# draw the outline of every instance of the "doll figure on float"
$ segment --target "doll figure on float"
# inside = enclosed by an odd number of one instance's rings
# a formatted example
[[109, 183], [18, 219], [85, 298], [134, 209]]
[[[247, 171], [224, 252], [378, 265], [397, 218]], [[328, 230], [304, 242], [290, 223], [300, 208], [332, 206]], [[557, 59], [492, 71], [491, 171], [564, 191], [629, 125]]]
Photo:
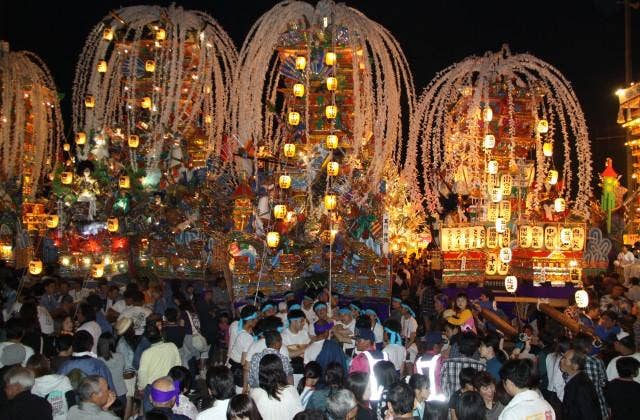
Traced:
[[93, 221], [96, 214], [96, 204], [97, 196], [101, 194], [97, 180], [93, 176], [94, 164], [90, 161], [84, 161], [79, 164], [79, 172], [80, 176], [76, 179], [75, 188], [77, 195], [77, 202], [85, 203], [89, 203], [89, 206], [86, 220]]

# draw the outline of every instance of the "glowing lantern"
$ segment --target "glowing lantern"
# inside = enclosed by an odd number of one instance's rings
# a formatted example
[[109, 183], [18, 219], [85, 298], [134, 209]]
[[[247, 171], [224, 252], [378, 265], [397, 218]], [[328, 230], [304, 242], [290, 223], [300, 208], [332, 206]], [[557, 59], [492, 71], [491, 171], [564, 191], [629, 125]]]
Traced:
[[100, 73], [106, 73], [108, 68], [107, 62], [104, 60], [99, 60], [97, 64], [97, 71]]
[[535, 249], [540, 249], [543, 247], [544, 241], [544, 229], [540, 226], [534, 226], [531, 228], [532, 234], [531, 247]]
[[29, 273], [33, 275], [38, 275], [42, 273], [43, 269], [43, 262], [40, 260], [31, 260], [28, 265]]
[[141, 107], [144, 109], [150, 109], [152, 106], [152, 101], [150, 97], [143, 97], [141, 101]]
[[572, 229], [568, 228], [562, 228], [560, 231], [560, 239], [563, 245], [570, 244], [572, 239]]
[[60, 262], [62, 266], [69, 266], [71, 263], [71, 258], [67, 255], [65, 255], [60, 257]]
[[506, 276], [504, 280], [504, 284], [505, 290], [509, 293], [515, 293], [517, 289], [518, 285], [517, 277], [512, 275], [508, 276]]
[[96, 278], [100, 278], [103, 277], [104, 273], [104, 265], [102, 264], [93, 264], [92, 266], [91, 273], [92, 277]]
[[156, 64], [154, 60], [146, 60], [145, 63], [145, 70], [148, 72], [155, 72], [156, 66]]
[[274, 211], [273, 209], [274, 217], [277, 219], [284, 219], [287, 214], [287, 210], [286, 205], [280, 204], [274, 206]]
[[157, 41], [162, 41], [166, 39], [166, 32], [163, 28], [159, 28], [156, 32], [156, 36], [155, 37]]
[[538, 133], [543, 134], [547, 133], [549, 128], [549, 124], [548, 121], [543, 119], [538, 121], [537, 128]]
[[46, 225], [47, 227], [52, 229], [57, 227], [59, 223], [59, 216], [57, 215], [48, 215], [46, 221]]
[[566, 208], [566, 203], [564, 198], [556, 198], [554, 201], [554, 210], [557, 212], [564, 212]]
[[495, 253], [489, 253], [487, 255], [485, 273], [488, 275], [494, 275], [497, 273], [498, 265], [498, 261], [497, 257]]
[[291, 177], [288, 175], [280, 175], [279, 180], [279, 184], [280, 188], [285, 189], [286, 189], [290, 188], [291, 184]]
[[581, 250], [584, 248], [585, 236], [584, 228], [582, 227], [574, 227], [572, 230], [572, 249], [575, 250]]
[[492, 121], [493, 117], [493, 113], [491, 107], [489, 106], [485, 106], [483, 110], [482, 115], [483, 121], [488, 122]]
[[325, 55], [324, 60], [326, 65], [327, 64], [328, 66], [332, 66], [335, 64], [337, 57], [335, 52], [327, 52]]
[[502, 190], [498, 187], [493, 187], [490, 192], [490, 196], [491, 200], [493, 203], [497, 203], [501, 201], [503, 197], [502, 196]]
[[484, 135], [483, 146], [486, 149], [492, 149], [495, 147], [496, 139], [495, 141], [495, 136], [491, 134]]
[[137, 135], [130, 135], [128, 138], [128, 146], [131, 148], [137, 148], [139, 145], [139, 136]]
[[71, 184], [73, 181], [73, 172], [62, 172], [61, 175], [61, 183], [67, 185]]
[[501, 247], [499, 254], [500, 261], [506, 264], [510, 263], [512, 258], [512, 251], [511, 249], [507, 247], [503, 247], [502, 249]]
[[75, 135], [75, 141], [77, 145], [84, 145], [86, 142], [86, 133], [82, 132], [77, 132]]
[[295, 66], [297, 70], [304, 70], [306, 66], [306, 57], [302, 56], [297, 56], [295, 62]]
[[554, 185], [557, 184], [558, 180], [558, 171], [556, 170], [550, 170], [548, 174], [547, 181], [550, 185]]
[[486, 237], [486, 244], [487, 248], [489, 248], [493, 249], [497, 247], [497, 243], [498, 237], [497, 232], [495, 227], [489, 227], [487, 228]]
[[589, 302], [589, 296], [587, 292], [587, 291], [581, 289], [581, 290], [576, 291], [574, 297], [575, 297], [575, 301], [578, 308], [585, 308], [588, 306]]
[[301, 118], [299, 113], [294, 111], [292, 111], [288, 113], [288, 123], [293, 126], [295, 126], [299, 125], [300, 121], [300, 117]]
[[304, 84], [298, 83], [297, 83], [293, 85], [293, 92], [294, 96], [299, 97], [305, 96], [304, 95], [305, 91], [305, 87]]
[[335, 149], [338, 147], [339, 141], [338, 136], [334, 134], [328, 134], [326, 138], [326, 147], [331, 150]]
[[504, 218], [506, 220], [510, 220], [511, 218], [511, 202], [506, 200], [499, 203], [500, 208], [499, 213], [500, 217]]
[[502, 191], [502, 195], [505, 196], [510, 196], [513, 184], [513, 178], [511, 175], [507, 174], [503, 174], [500, 178], [500, 184]]
[[495, 222], [496, 218], [499, 216], [500, 210], [500, 204], [496, 202], [491, 202], [493, 203], [489, 203], [487, 210], [487, 220]]
[[338, 83], [337, 78], [333, 77], [328, 77], [326, 80], [326, 84], [327, 90], [331, 91], [335, 91], [337, 88]]
[[110, 41], [113, 39], [113, 32], [112, 28], [105, 28], [103, 31], [103, 40]]
[[110, 232], [117, 232], [119, 228], [119, 222], [118, 218], [108, 218], [107, 221], [107, 230]]
[[130, 180], [129, 176], [120, 176], [119, 181], [119, 187], [125, 189], [129, 189], [130, 187]]
[[332, 119], [336, 118], [338, 110], [337, 111], [337, 106], [333, 105], [327, 105], [325, 109], [325, 114], [328, 119]]
[[337, 176], [339, 172], [339, 163], [337, 162], [332, 162], [334, 161], [327, 163], [327, 172], [328, 176]]
[[606, 224], [607, 232], [611, 233], [611, 220], [612, 212], [616, 206], [616, 192], [618, 185], [619, 187], [618, 175], [614, 169], [611, 158], [607, 158], [605, 162], [605, 170], [601, 173], [602, 185], [601, 208], [607, 214]]
[[296, 152], [296, 145], [292, 143], [287, 143], [285, 144], [284, 145], [283, 150], [285, 157], [290, 158], [294, 157]]
[[267, 245], [271, 248], [275, 248], [279, 245], [280, 239], [280, 235], [277, 231], [272, 231], [267, 233]]
[[486, 170], [488, 174], [497, 174], [499, 166], [498, 162], [495, 160], [491, 160], [487, 162]]
[[328, 194], [324, 196], [324, 202], [325, 208], [329, 211], [331, 211], [335, 209], [337, 205], [337, 198], [335, 194]]
[[70, 144], [68, 143], [64, 143], [63, 145], [63, 149], [65, 152], [69, 152], [71, 148]]
[[531, 247], [532, 241], [532, 230], [531, 226], [525, 225], [523, 225], [519, 227], [518, 243], [519, 247], [523, 248], [527, 248]]
[[495, 228], [497, 233], [502, 233], [506, 230], [507, 224], [507, 220], [502, 217], [497, 217], [495, 223]]
[[95, 106], [95, 97], [92, 95], [87, 95], [85, 98], [85, 107], [88, 108], [94, 108]]
[[509, 264], [504, 263], [500, 261], [498, 261], [498, 265], [497, 274], [500, 275], [507, 275], [509, 270]]
[[545, 142], [543, 145], [543, 155], [546, 157], [551, 157], [553, 154], [553, 144], [549, 142]]

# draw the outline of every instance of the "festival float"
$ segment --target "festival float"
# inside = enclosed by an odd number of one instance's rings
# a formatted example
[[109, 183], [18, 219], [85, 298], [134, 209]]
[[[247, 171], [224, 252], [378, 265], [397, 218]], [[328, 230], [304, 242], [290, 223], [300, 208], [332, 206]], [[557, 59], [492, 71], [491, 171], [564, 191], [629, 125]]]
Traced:
[[216, 246], [216, 228], [225, 224], [230, 207], [226, 199], [234, 187], [234, 180], [225, 175], [224, 162], [219, 158], [224, 135], [228, 130], [228, 111], [237, 58], [237, 53], [231, 40], [214, 19], [205, 13], [186, 10], [173, 5], [166, 8], [157, 6], [132, 6], [113, 11], [94, 27], [89, 35], [77, 65], [73, 91], [73, 144], [64, 144], [66, 163], [56, 169], [51, 193], [61, 209], [59, 227], [60, 275], [71, 277], [109, 277], [135, 270], [146, 270], [161, 278], [203, 278], [214, 257]]
[[51, 182], [50, 178], [57, 167], [63, 141], [63, 130], [58, 95], [54, 81], [46, 65], [35, 54], [24, 51], [10, 51], [8, 42], [1, 42], [0, 48], [0, 259], [18, 269], [27, 269], [31, 275], [41, 274], [48, 264], [56, 263], [53, 233], [59, 229], [59, 212], [55, 202], [48, 200], [44, 192]]
[[425, 90], [419, 100], [411, 120], [406, 162], [403, 172], [413, 188], [413, 200], [424, 200], [429, 212], [442, 214], [438, 238], [443, 261], [443, 283], [448, 286], [484, 285], [507, 289], [514, 294], [519, 285], [580, 285], [587, 233], [593, 205], [591, 195], [592, 162], [587, 128], [582, 110], [570, 84], [555, 67], [529, 54], [512, 54], [506, 46], [496, 53], [489, 52], [480, 57], [470, 57], [441, 71]]
[[[390, 262], [388, 258], [392, 232], [411, 244], [423, 246], [428, 235], [423, 222], [424, 209], [410, 204], [407, 185], [396, 169], [402, 157], [402, 110], [413, 110], [414, 87], [405, 57], [398, 43], [387, 30], [355, 9], [328, 1], [322, 1], [315, 7], [303, 2], [282, 2], [263, 15], [251, 29], [241, 49], [232, 106], [233, 151], [237, 176], [244, 181], [233, 192], [233, 227], [229, 248], [235, 296], [250, 296], [259, 289], [266, 294], [299, 287], [317, 288], [326, 287], [348, 296], [388, 298]], [[405, 217], [400, 209], [416, 211]]]

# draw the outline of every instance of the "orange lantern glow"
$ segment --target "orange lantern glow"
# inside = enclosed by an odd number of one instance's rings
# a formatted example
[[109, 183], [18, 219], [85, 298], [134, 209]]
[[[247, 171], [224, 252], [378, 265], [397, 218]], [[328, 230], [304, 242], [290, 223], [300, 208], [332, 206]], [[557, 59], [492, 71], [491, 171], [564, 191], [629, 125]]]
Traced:
[[287, 143], [285, 144], [284, 145], [283, 150], [285, 157], [290, 158], [294, 157], [296, 152], [296, 145], [292, 143]]

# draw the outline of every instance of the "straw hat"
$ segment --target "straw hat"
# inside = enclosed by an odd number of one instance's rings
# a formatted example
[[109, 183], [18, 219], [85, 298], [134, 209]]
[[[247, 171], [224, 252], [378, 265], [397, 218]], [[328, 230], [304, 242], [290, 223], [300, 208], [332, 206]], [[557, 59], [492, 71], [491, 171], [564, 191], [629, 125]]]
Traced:
[[127, 317], [123, 317], [116, 322], [115, 327], [116, 332], [118, 335], [122, 335], [133, 325], [133, 321], [129, 318]]

